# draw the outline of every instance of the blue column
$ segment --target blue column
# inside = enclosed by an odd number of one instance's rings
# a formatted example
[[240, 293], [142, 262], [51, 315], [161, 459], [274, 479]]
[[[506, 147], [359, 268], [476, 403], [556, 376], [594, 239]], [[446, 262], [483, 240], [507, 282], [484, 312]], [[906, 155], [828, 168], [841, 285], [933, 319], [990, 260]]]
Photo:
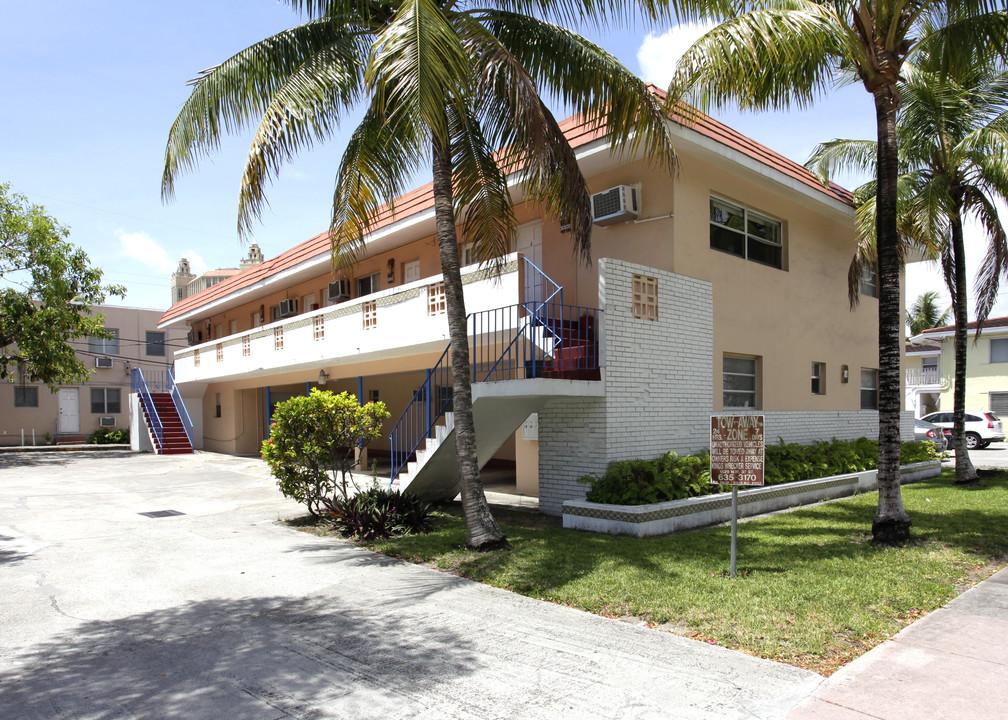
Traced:
[[310, 396], [311, 388], [311, 382], [307, 382], [306, 385], [306, 396]]
[[272, 411], [270, 399], [270, 387], [266, 385], [266, 393], [267, 415], [267, 439], [269, 439], [271, 435], [271, 419]]
[[363, 405], [363, 377], [359, 375], [358, 380], [358, 385], [357, 396], [359, 405]]

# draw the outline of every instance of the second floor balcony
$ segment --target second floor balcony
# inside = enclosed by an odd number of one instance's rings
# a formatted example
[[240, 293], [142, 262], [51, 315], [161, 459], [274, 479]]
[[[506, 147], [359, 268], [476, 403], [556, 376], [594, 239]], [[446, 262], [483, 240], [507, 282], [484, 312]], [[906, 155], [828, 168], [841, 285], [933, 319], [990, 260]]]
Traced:
[[905, 383], [907, 388], [919, 388], [926, 387], [941, 388], [946, 382], [939, 368], [910, 368], [905, 371]]
[[[438, 275], [342, 303], [315, 310], [216, 340], [193, 346], [175, 353], [175, 374], [178, 383], [225, 381], [271, 375], [374, 360], [420, 356], [427, 360], [430, 353], [440, 354], [449, 340], [443, 277]], [[467, 313], [474, 313], [519, 303], [538, 289], [525, 286], [531, 282], [520, 255], [515, 253], [504, 258], [500, 274], [495, 274], [492, 268], [473, 265], [462, 269], [462, 278]]]

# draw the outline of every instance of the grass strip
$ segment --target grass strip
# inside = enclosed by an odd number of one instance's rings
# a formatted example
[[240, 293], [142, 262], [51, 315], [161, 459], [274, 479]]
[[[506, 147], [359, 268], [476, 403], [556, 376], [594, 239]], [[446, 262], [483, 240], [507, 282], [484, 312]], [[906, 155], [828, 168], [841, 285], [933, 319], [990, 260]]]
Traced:
[[465, 528], [457, 509], [449, 508], [438, 513], [434, 533], [365, 544], [373, 550], [533, 597], [612, 617], [636, 619], [655, 627], [823, 673], [827, 675], [1008, 563], [1008, 473], [985, 473], [978, 488], [953, 487], [949, 469], [936, 479], [903, 486], [903, 502], [913, 521], [913, 542], [901, 548], [876, 548], [871, 544], [870, 529], [878, 494], [870, 493], [740, 523], [738, 576], [727, 577], [730, 537], [728, 526], [657, 538], [616, 537], [562, 529], [559, 520], [533, 513], [495, 508], [495, 513], [514, 549], [477, 554], [464, 548]]

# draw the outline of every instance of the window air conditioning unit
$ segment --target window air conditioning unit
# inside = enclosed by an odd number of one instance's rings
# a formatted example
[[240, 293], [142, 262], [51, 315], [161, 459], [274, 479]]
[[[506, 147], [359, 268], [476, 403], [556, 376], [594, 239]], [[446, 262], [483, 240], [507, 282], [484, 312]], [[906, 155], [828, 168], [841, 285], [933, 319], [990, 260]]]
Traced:
[[110, 357], [97, 357], [95, 360], [95, 364], [96, 368], [113, 368], [113, 359]]
[[625, 185], [619, 185], [608, 190], [592, 195], [592, 220], [597, 225], [604, 226], [638, 218], [640, 210], [640, 204], [639, 191], [637, 187]]
[[288, 317], [297, 313], [297, 301], [296, 297], [291, 299], [281, 300], [279, 306], [278, 317]]
[[114, 427], [116, 424], [116, 417], [100, 417], [99, 421], [100, 427]]
[[348, 279], [342, 279], [329, 283], [328, 288], [328, 300], [331, 302], [342, 302], [350, 299], [350, 284]]

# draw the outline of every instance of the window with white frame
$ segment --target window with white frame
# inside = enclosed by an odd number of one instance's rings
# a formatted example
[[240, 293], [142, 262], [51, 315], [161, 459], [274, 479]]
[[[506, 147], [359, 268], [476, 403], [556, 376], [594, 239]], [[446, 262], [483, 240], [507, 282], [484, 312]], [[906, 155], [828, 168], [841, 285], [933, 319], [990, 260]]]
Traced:
[[14, 407], [32, 407], [36, 408], [39, 406], [38, 393], [38, 388], [33, 386], [16, 386], [14, 389]]
[[723, 408], [758, 408], [758, 358], [732, 355], [725, 354], [723, 358]]
[[990, 341], [990, 363], [1003, 363], [1008, 362], [1008, 338], [992, 338]]
[[861, 409], [867, 409], [878, 410], [878, 369], [861, 368], [860, 398]]
[[408, 261], [402, 264], [403, 274], [403, 280], [404, 284], [418, 281], [420, 278], [420, 259], [415, 259], [417, 260]]
[[822, 395], [826, 394], [825, 383], [825, 364], [820, 362], [813, 362], [811, 373], [811, 394]]
[[731, 254], [779, 269], [783, 268], [783, 254], [782, 223], [759, 213], [721, 199], [711, 196], [710, 201], [710, 248]]
[[376, 272], [366, 276], [360, 277], [357, 280], [357, 297], [363, 297], [378, 291], [379, 287], [380, 273]]
[[862, 265], [860, 277], [859, 290], [861, 295], [878, 298], [878, 277], [876, 267], [871, 263], [866, 262]]
[[113, 414], [121, 412], [120, 395], [120, 388], [90, 388], [91, 412], [94, 414]]
[[102, 355], [117, 355], [119, 352], [119, 329], [105, 328], [111, 334], [111, 338], [104, 338], [88, 337], [88, 348], [90, 353]]
[[633, 274], [632, 279], [632, 316], [637, 319], [643, 319], [657, 321], [658, 307], [657, 278]]

